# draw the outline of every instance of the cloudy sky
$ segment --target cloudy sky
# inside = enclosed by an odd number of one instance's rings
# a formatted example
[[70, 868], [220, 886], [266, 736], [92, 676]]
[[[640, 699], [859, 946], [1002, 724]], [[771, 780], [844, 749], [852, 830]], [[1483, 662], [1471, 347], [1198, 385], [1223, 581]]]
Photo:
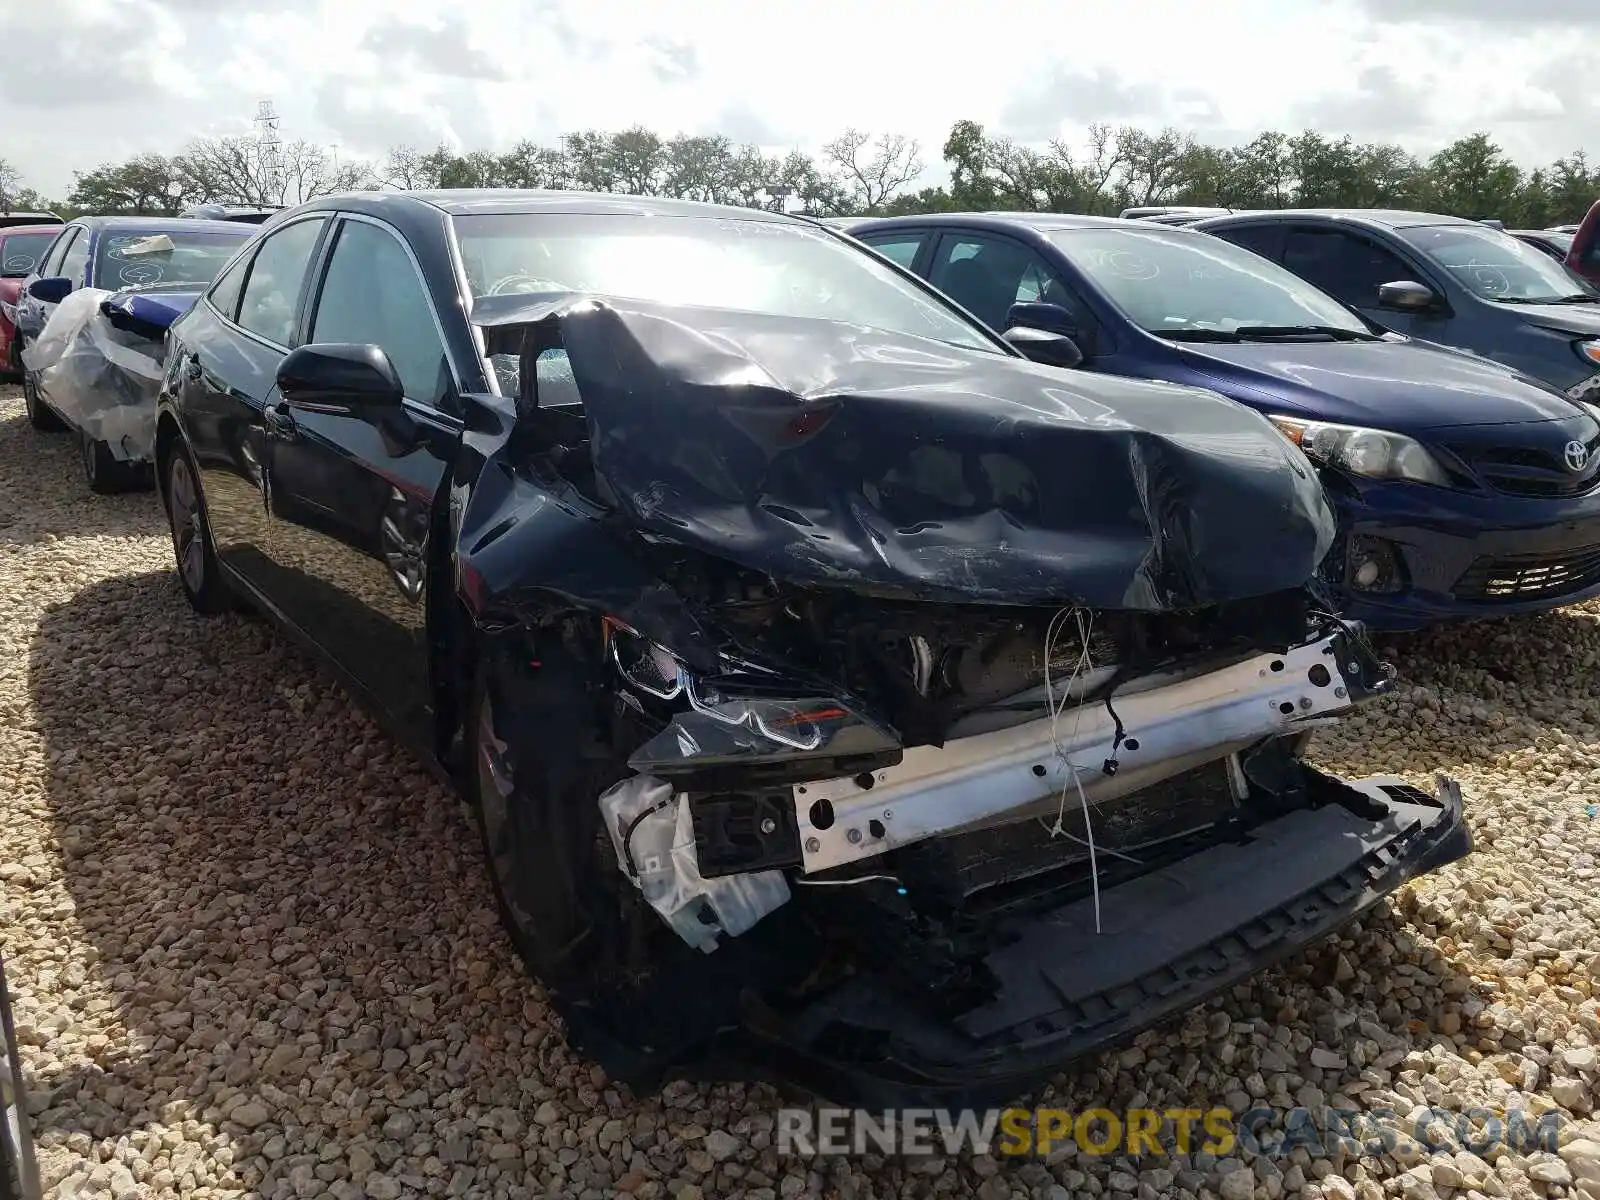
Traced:
[[847, 125], [918, 136], [934, 182], [942, 139], [953, 121], [965, 117], [1025, 140], [1076, 139], [1089, 121], [1183, 126], [1216, 143], [1243, 141], [1263, 128], [1304, 129], [1396, 140], [1423, 153], [1469, 131], [1489, 129], [1520, 162], [1539, 163], [1582, 146], [1600, 158], [1600, 92], [1593, 83], [1600, 54], [1600, 0], [1137, 0], [1113, 4], [1026, 0], [990, 5], [901, 0], [815, 0], [793, 6], [712, 0], [471, 0], [441, 17], [442, 5], [393, 0], [0, 0], [0, 156], [22, 170], [26, 183], [57, 197], [71, 188], [71, 172], [147, 150], [175, 152], [189, 135], [247, 132], [259, 98], [274, 99], [284, 136], [338, 144], [341, 154], [378, 156], [392, 143], [503, 149], [524, 136], [548, 141], [566, 130], [646, 124], [664, 132], [718, 132], [773, 148], [814, 148]]

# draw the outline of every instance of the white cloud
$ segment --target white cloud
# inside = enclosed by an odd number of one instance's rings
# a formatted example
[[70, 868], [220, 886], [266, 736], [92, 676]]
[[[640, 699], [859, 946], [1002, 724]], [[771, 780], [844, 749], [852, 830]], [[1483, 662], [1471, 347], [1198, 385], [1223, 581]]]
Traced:
[[246, 131], [259, 97], [274, 98], [285, 136], [340, 143], [345, 152], [378, 154], [393, 141], [502, 149], [525, 137], [550, 140], [563, 131], [645, 124], [666, 133], [718, 131], [813, 150], [845, 126], [915, 135], [932, 167], [951, 124], [962, 117], [1023, 138], [1076, 137], [1094, 120], [1189, 126], [1204, 138], [1245, 137], [1264, 128], [1314, 128], [1371, 139], [1396, 138], [1420, 153], [1485, 128], [1525, 162], [1546, 161], [1600, 136], [1590, 57], [1573, 54], [1584, 15], [1600, 12], [1594, 0], [1538, 0], [1541, 23], [1527, 27], [1454, 18], [1445, 0], [1234, 0], [1222, 6], [1171, 0], [1087, 6], [1052, 0], [1016, 0], [987, 14], [943, 0], [816, 0], [808, 6], [752, 6], [728, 0], [607, 0], [476, 0], [448, 15], [387, 0], [59, 0], [50, 6], [0, 3], [0, 43], [8, 54], [0, 91], [7, 113], [0, 150], [36, 187], [58, 196], [70, 189], [71, 172], [142, 150], [174, 151], [193, 134]]

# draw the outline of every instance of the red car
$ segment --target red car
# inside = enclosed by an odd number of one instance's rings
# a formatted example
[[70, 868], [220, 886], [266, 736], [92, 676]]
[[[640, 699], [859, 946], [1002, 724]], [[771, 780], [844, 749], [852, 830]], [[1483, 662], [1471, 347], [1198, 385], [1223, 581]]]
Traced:
[[22, 369], [20, 357], [21, 348], [15, 335], [15, 310], [21, 287], [26, 277], [37, 270], [49, 247], [61, 230], [61, 225], [18, 224], [0, 226], [0, 376], [19, 374]]
[[1596, 201], [1574, 234], [1572, 243], [1565, 261], [1566, 267], [1600, 286], [1600, 201]]

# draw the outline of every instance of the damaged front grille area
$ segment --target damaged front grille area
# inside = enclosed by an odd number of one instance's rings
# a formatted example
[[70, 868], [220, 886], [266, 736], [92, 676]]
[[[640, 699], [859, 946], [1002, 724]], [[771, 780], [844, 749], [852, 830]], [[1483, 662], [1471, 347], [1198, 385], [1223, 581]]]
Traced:
[[[1087, 838], [1092, 834], [1099, 852], [1117, 864], [1140, 866], [1197, 838], [1208, 838], [1213, 830], [1233, 820], [1244, 797], [1236, 783], [1239, 760], [1233, 756], [1170, 778], [1123, 798], [1096, 805], [1089, 821], [1076, 805], [1065, 806], [1050, 820], [1036, 819], [954, 835], [937, 843], [943, 850], [952, 887], [964, 904], [992, 909], [1011, 905], [1069, 876], [1086, 885], [1092, 867]], [[1061, 832], [1051, 836], [1056, 820]]]
[[[1044, 716], [898, 752], [877, 766], [840, 772], [830, 752], [859, 752], [871, 738], [892, 746], [893, 730], [857, 709], [854, 697], [800, 696], [769, 678], [763, 688], [736, 694], [704, 681], [665, 651], [617, 624], [612, 659], [623, 678], [655, 699], [683, 704], [640, 752], [680, 773], [664, 776], [642, 769], [600, 799], [620, 864], [658, 913], [689, 943], [711, 953], [723, 936], [740, 936], [795, 896], [791, 883], [807, 891], [885, 881], [904, 895], [902, 868], [920, 877], [916, 889], [964, 908], [1007, 907], [1042, 881], [1048, 893], [1081, 878], [1086, 859], [1092, 888], [1104, 869], [1122, 875], [1148, 845], [1214, 835], [1233, 819], [1229, 809], [1252, 794], [1244, 756], [1264, 745], [1279, 745], [1385, 687], [1388, 679], [1359, 638], [1340, 628], [1282, 653], [1255, 654], [1217, 667], [1201, 662], [1176, 663], [1060, 709], [1071, 676], [1054, 682]], [[732, 784], [742, 753], [768, 767], [785, 754], [802, 768], [792, 782]], [[939, 881], [929, 885], [926, 858], [901, 856], [931, 843], [939, 845]]]

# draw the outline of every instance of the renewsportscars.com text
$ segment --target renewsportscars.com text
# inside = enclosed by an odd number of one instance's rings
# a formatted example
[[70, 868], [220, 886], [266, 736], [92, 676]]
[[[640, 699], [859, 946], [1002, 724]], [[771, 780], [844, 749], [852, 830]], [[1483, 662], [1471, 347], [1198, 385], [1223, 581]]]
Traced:
[[779, 1109], [775, 1135], [780, 1155], [956, 1155], [1045, 1156], [1070, 1145], [1090, 1155], [1165, 1156], [1200, 1152], [1223, 1157], [1242, 1151], [1270, 1158], [1283, 1158], [1299, 1146], [1319, 1155], [1373, 1156], [1391, 1152], [1408, 1140], [1427, 1153], [1466, 1149], [1480, 1156], [1499, 1144], [1519, 1153], [1557, 1149], [1562, 1118], [1555, 1111], [1536, 1116], [1517, 1111], [1425, 1109], [1411, 1118], [1380, 1107], [1362, 1110], [1259, 1107], [1241, 1112], [1216, 1106], [1205, 1108], [1129, 1109], [1088, 1108], [1079, 1112], [1060, 1108], [967, 1110], [903, 1109], [874, 1112], [841, 1108]]

